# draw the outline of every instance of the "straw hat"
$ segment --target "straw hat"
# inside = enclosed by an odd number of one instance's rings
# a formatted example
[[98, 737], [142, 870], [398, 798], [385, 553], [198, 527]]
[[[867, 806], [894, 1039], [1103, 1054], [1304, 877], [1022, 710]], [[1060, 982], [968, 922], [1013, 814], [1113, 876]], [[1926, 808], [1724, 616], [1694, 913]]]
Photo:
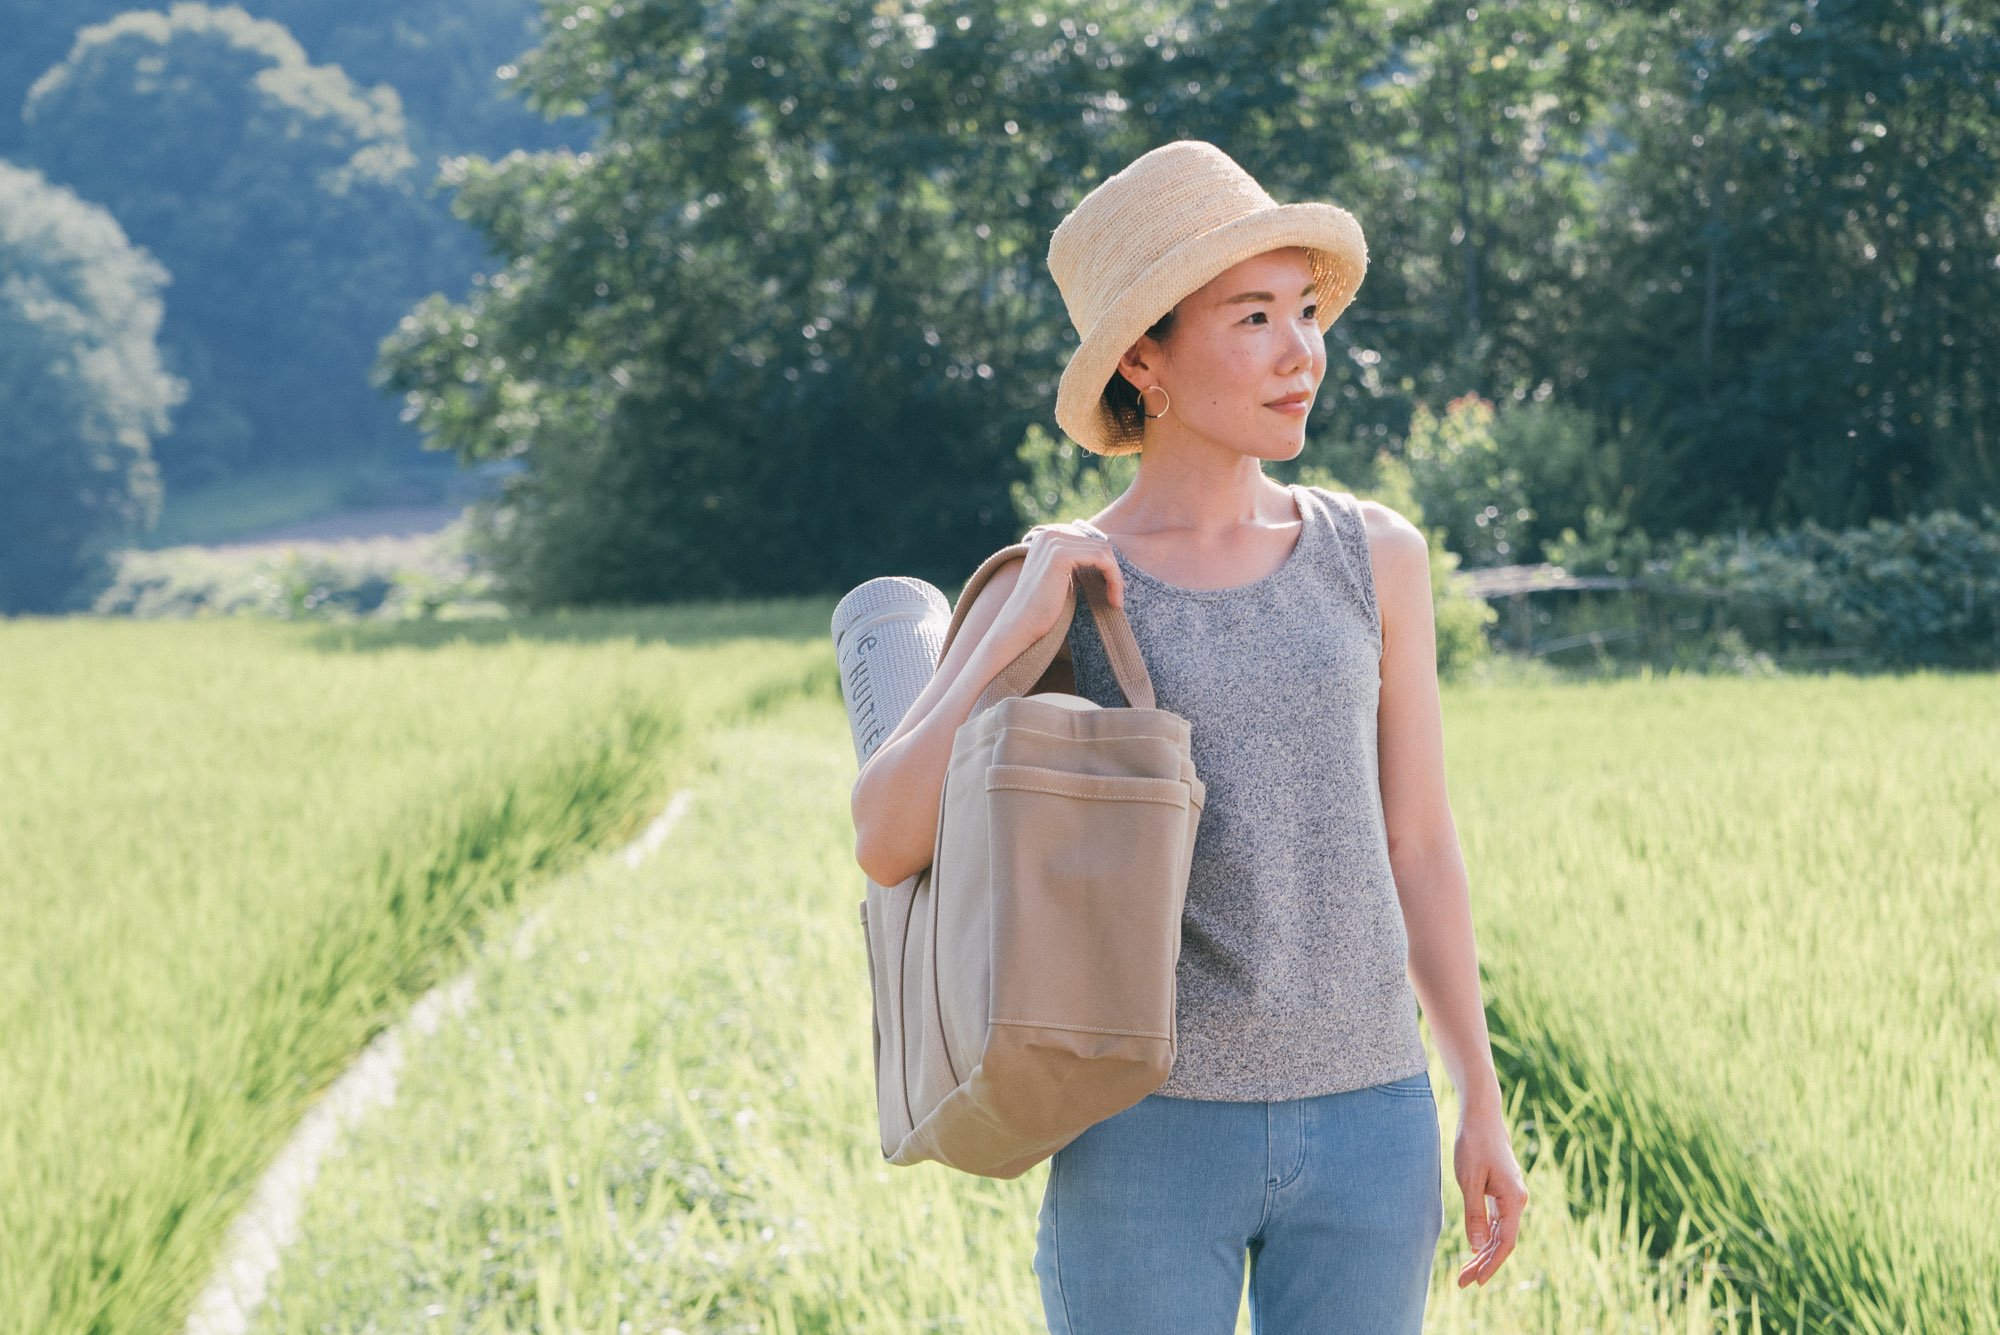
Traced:
[[1130, 454], [1140, 449], [1140, 438], [1103, 407], [1102, 394], [1124, 352], [1180, 300], [1238, 262], [1274, 249], [1300, 245], [1310, 251], [1317, 294], [1316, 322], [1324, 332], [1351, 302], [1368, 266], [1365, 240], [1357, 220], [1343, 208], [1323, 203], [1278, 204], [1240, 165], [1211, 143], [1184, 139], [1153, 149], [1095, 187], [1054, 230], [1047, 261], [1081, 341], [1061, 377], [1056, 406], [1056, 421], [1079, 444], [1102, 455]]

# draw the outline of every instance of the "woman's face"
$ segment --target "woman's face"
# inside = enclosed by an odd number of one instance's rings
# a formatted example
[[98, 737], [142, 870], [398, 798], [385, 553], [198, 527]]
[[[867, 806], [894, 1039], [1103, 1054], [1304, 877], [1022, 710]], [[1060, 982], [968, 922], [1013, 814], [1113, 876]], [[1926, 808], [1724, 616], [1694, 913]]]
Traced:
[[[1166, 417], [1146, 424], [1149, 447], [1160, 434], [1191, 436], [1222, 448], [1263, 458], [1288, 459], [1302, 450], [1306, 419], [1326, 368], [1325, 336], [1317, 324], [1310, 260], [1304, 248], [1292, 247], [1264, 253], [1236, 264], [1181, 301], [1164, 345], [1145, 335], [1122, 357], [1119, 369], [1138, 390], [1160, 384], [1168, 394]], [[1164, 400], [1149, 391], [1142, 400], [1148, 413], [1158, 411]]]

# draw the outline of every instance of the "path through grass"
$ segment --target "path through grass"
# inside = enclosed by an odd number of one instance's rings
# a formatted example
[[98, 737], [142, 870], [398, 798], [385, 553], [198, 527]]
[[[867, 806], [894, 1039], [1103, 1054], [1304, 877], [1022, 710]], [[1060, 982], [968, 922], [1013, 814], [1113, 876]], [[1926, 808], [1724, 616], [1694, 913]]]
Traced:
[[336, 628], [266, 623], [19, 619], [0, 627], [0, 933], [9, 955], [0, 994], [0, 1330], [49, 1334], [175, 1332], [211, 1267], [221, 1233], [310, 1099], [381, 1026], [466, 954], [489, 913], [634, 830], [664, 794], [698, 728], [834, 679], [821, 651], [826, 608], [806, 603], [646, 617], [556, 617], [502, 627]]
[[[975, 1179], [931, 1165], [891, 1168], [874, 1142], [866, 983], [846, 799], [854, 762], [837, 701], [802, 699], [710, 739], [686, 815], [665, 847], [637, 872], [607, 859], [582, 870], [547, 897], [529, 950], [488, 952], [477, 962], [473, 1009], [413, 1050], [395, 1107], [370, 1120], [326, 1168], [256, 1330], [267, 1331], [861, 1332], [1042, 1330], [1030, 1260], [1045, 1166], [1009, 1183]], [[1569, 1216], [1562, 1168], [1550, 1157], [1535, 1168], [1537, 1224], [1493, 1285], [1459, 1292], [1450, 1279], [1464, 1253], [1458, 1197], [1447, 1176], [1447, 1217], [1429, 1329], [1451, 1331], [1715, 1330], [1698, 1247], [1657, 1265], [1616, 1207]], [[1456, 1114], [1440, 1070], [1444, 1155]]]

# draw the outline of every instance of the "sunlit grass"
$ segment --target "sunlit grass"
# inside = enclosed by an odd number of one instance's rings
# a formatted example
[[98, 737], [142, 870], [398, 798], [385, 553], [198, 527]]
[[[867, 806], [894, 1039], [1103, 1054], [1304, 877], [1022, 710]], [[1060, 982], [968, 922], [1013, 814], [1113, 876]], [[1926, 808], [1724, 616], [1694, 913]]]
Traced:
[[[526, 644], [507, 625], [350, 629], [19, 622], [0, 627], [0, 839], [9, 850], [0, 914], [18, 966], [2, 979], [0, 1328], [169, 1331], [213, 1263], [216, 1237], [313, 1091], [416, 991], [472, 958], [478, 988], [468, 1016], [412, 1043], [400, 1093], [325, 1170], [260, 1321], [265, 1330], [1028, 1331], [1042, 1328], [1030, 1259], [1044, 1168], [1006, 1184], [883, 1164], [875, 1146], [866, 987], [847, 801], [854, 765], [818, 603], [804, 602], [544, 619]], [[1770, 1330], [1994, 1330], [2000, 1230], [1979, 1207], [1995, 1193], [2000, 911], [1992, 902], [2000, 688], [1993, 677], [1910, 678], [1509, 683], [1446, 691], [1447, 762], [1473, 889], [1489, 1013], [1533, 1200], [1519, 1249], [1486, 1288], [1454, 1287], [1467, 1246], [1449, 1159], [1456, 1098], [1436, 1061], [1447, 1216], [1426, 1328], [1444, 1331], [1736, 1330], [1756, 1313]], [[646, 867], [578, 859], [621, 838], [675, 789], [693, 794], [684, 822]], [[517, 954], [506, 943], [530, 899], [542, 923]]]
[[1447, 702], [1448, 756], [1460, 833], [1473, 874], [1486, 988], [1498, 1047], [1528, 1093], [1541, 1133], [1576, 1144], [1599, 1176], [1614, 1169], [1646, 1220], [1689, 1219], [1709, 1233], [1779, 1330], [2000, 1330], [2000, 1224], [1989, 1207], [2000, 1187], [2000, 906], [1994, 824], [2000, 805], [2000, 677], [1920, 674], [1897, 678], [1690, 679], [1460, 693]]
[[[255, 1327], [261, 1331], [404, 1330], [1027, 1332], [1044, 1328], [1031, 1263], [1044, 1166], [1008, 1183], [972, 1178], [932, 1165], [890, 1168], [875, 1145], [865, 977], [846, 799], [854, 761], [837, 706], [806, 700], [708, 741], [709, 762], [689, 774], [690, 812], [652, 862], [637, 871], [600, 861], [550, 893], [523, 949], [509, 950], [502, 930], [475, 966], [476, 1002], [465, 1017], [414, 1047], [395, 1105], [359, 1129], [313, 1190], [303, 1227]], [[1452, 1184], [1428, 1328], [1443, 1331], [1713, 1330], [1728, 1324], [1706, 1306], [1715, 1286], [1694, 1244], [1656, 1264], [1617, 1203], [1577, 1199], [1553, 1155], [1533, 1167], [1536, 1223], [1493, 1284], [1458, 1292], [1451, 1279], [1465, 1247]], [[1448, 1157], [1456, 1106], [1441, 1076], [1441, 1154]]]
[[835, 682], [821, 649], [827, 609], [805, 602], [754, 609], [696, 608], [681, 616], [554, 617], [497, 627], [333, 630], [265, 622], [118, 622], [25, 618], [0, 625], [0, 926], [8, 956], [0, 994], [0, 1331], [175, 1331], [213, 1262], [218, 1237], [313, 1094], [376, 1031], [468, 948], [489, 912], [634, 829], [676, 777], [698, 728]]
[[358, 465], [349, 462], [315, 463], [307, 461], [269, 469], [246, 469], [210, 483], [173, 489], [166, 495], [157, 528], [135, 545], [151, 549], [183, 544], [226, 541], [248, 533], [337, 511]]

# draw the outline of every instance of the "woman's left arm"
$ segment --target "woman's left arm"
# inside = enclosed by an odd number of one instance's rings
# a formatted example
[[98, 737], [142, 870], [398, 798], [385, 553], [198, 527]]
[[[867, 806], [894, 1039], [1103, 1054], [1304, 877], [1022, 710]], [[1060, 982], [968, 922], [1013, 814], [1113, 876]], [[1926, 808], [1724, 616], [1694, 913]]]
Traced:
[[1474, 1254], [1459, 1271], [1458, 1284], [1484, 1283], [1512, 1251], [1528, 1194], [1512, 1149], [1486, 1027], [1466, 873], [1447, 794], [1428, 547], [1423, 533], [1389, 507], [1363, 502], [1384, 641], [1377, 723], [1380, 783], [1391, 863], [1409, 940], [1409, 971], [1414, 990], [1459, 1097], [1460, 1117], [1454, 1152], [1454, 1172], [1466, 1201], [1465, 1227]]

